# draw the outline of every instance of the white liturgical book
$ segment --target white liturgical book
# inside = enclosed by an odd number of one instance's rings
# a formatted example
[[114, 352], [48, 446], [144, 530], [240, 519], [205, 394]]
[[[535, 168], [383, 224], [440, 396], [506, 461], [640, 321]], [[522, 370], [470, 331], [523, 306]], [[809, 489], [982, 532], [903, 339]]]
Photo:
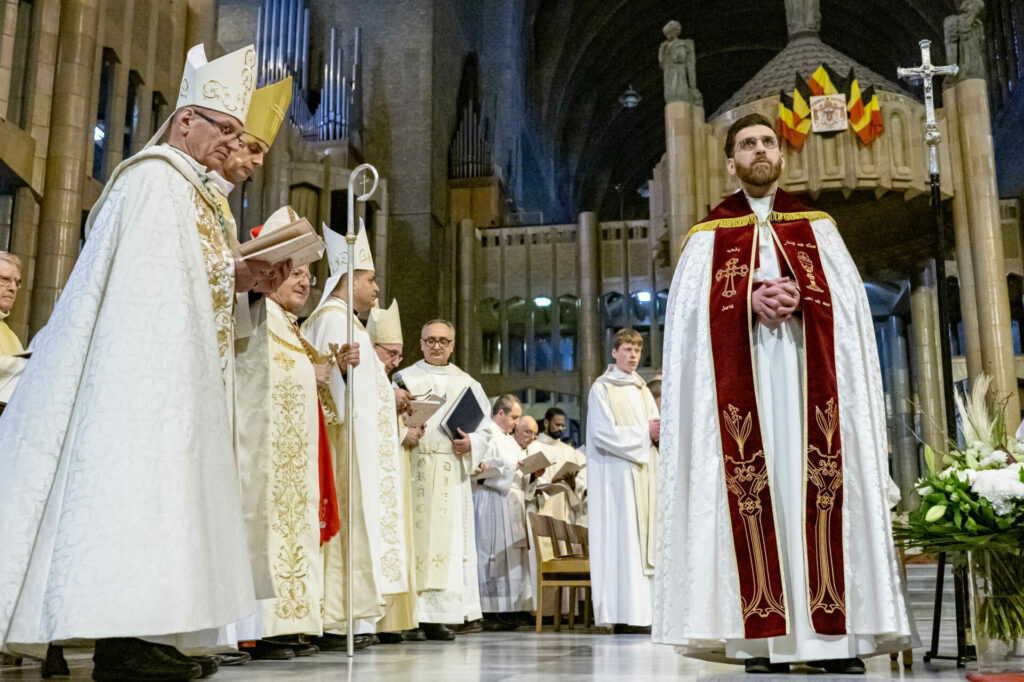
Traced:
[[551, 482], [557, 482], [565, 479], [569, 476], [580, 471], [583, 467], [570, 460], [566, 460], [563, 464], [550, 478]]
[[551, 465], [550, 460], [545, 456], [543, 452], [538, 452], [525, 458], [520, 464], [520, 469], [524, 475], [534, 473]]
[[300, 218], [296, 221], [271, 230], [263, 229], [259, 236], [238, 246], [242, 260], [259, 260], [276, 264], [290, 258], [293, 268], [311, 263], [322, 257], [325, 249], [324, 242], [305, 218]]
[[425, 424], [438, 410], [446, 401], [444, 396], [430, 396], [425, 398], [410, 401], [410, 413], [404, 417], [404, 425], [409, 428], [416, 428]]

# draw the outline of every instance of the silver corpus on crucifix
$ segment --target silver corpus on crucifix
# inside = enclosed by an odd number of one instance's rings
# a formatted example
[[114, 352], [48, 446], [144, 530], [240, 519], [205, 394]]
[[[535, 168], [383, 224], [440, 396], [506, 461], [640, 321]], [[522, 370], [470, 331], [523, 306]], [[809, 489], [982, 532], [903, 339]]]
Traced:
[[920, 45], [922, 56], [922, 63], [920, 67], [906, 68], [901, 67], [897, 69], [897, 77], [913, 82], [919, 80], [923, 83], [926, 114], [924, 126], [924, 139], [929, 148], [929, 166], [930, 174], [937, 175], [939, 171], [937, 148], [941, 140], [935, 116], [933, 85], [933, 78], [937, 76], [955, 76], [959, 70], [958, 65], [935, 66], [931, 63], [930, 48], [930, 40], [922, 39]]
[[[353, 284], [355, 265], [355, 244], [357, 236], [356, 228], [355, 205], [356, 201], [365, 202], [374, 194], [378, 185], [379, 175], [375, 167], [369, 164], [361, 164], [351, 171], [348, 182], [346, 243], [347, 242], [347, 336], [349, 344], [353, 342], [355, 327], [355, 313], [353, 305]], [[347, 582], [345, 591], [347, 623], [346, 644], [348, 658], [354, 656], [353, 555], [353, 544], [350, 539], [354, 536], [352, 504], [354, 477], [350, 473], [348, 477], [347, 528], [349, 541], [347, 545]], [[347, 422], [348, 464], [348, 471], [353, 472], [355, 467], [354, 429], [351, 424], [354, 406], [354, 388], [353, 373], [356, 369], [349, 367], [345, 384], [345, 413]], [[356, 180], [360, 182], [360, 194], [356, 196]]]

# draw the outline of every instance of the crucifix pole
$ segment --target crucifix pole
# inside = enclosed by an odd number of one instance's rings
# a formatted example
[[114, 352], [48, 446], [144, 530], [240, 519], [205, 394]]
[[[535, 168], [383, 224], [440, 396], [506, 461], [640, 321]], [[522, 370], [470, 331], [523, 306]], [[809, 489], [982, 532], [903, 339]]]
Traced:
[[[346, 586], [346, 648], [348, 657], [354, 656], [353, 546], [352, 539], [354, 535], [353, 514], [353, 506], [355, 458], [354, 417], [354, 373], [358, 368], [348, 366], [345, 385], [345, 414], [348, 451], [347, 547]], [[370, 198], [376, 190], [379, 178], [377, 170], [371, 164], [362, 164], [353, 169], [349, 177], [347, 190], [347, 229], [346, 233], [347, 251], [347, 339], [349, 344], [353, 342], [355, 327], [355, 312], [353, 304], [353, 282], [355, 267], [355, 245], [357, 236], [355, 214], [356, 201], [364, 202]], [[361, 177], [361, 195], [355, 197], [355, 182]], [[372, 186], [366, 192], [367, 178], [372, 176]], [[361, 217], [358, 224], [362, 224]]]
[[[959, 70], [958, 65], [936, 66], [931, 63], [930, 40], [924, 39], [919, 42], [922, 62], [919, 67], [897, 69], [898, 77], [913, 82], [920, 81], [923, 85], [925, 105], [924, 139], [929, 151], [930, 197], [935, 239], [935, 270], [937, 289], [941, 355], [947, 434], [949, 441], [956, 443], [957, 433], [951, 360], [948, 290], [945, 271], [945, 231], [941, 200], [938, 148], [941, 138], [936, 120], [933, 87], [935, 78], [941, 76], [955, 76]], [[961, 668], [972, 654], [967, 644], [967, 587], [963, 572], [955, 570], [954, 575], [957, 646], [956, 664]], [[945, 553], [940, 553], [937, 573], [931, 645], [923, 660], [954, 657], [938, 655], [939, 634], [941, 615], [943, 575], [946, 559]]]

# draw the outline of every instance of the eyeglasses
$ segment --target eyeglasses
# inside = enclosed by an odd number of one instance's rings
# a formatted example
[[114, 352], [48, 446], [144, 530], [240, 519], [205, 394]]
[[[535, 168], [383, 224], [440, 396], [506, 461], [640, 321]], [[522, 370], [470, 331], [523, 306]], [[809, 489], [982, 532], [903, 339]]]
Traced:
[[375, 344], [376, 347], [381, 349], [386, 355], [389, 360], [396, 362], [400, 362], [403, 357], [402, 351], [398, 351], [386, 348], [381, 344]]
[[13, 286], [16, 290], [21, 288], [22, 284], [22, 280], [20, 278], [16, 278], [5, 276], [0, 276], [0, 288], [4, 288], [8, 287]]
[[232, 141], [236, 149], [241, 149], [243, 145], [241, 136], [243, 131], [237, 131], [234, 127], [227, 123], [219, 122], [208, 116], [197, 109], [193, 109], [194, 113], [201, 118], [219, 130], [222, 136], [233, 138]]
[[735, 147], [745, 152], [750, 152], [755, 150], [759, 140], [765, 149], [774, 149], [778, 147], [778, 139], [774, 136], [766, 135], [759, 138], [755, 137], [750, 137], [737, 141]]
[[294, 279], [306, 279], [311, 287], [316, 286], [317, 282], [316, 277], [307, 272], [297, 269], [293, 269], [290, 274], [290, 277]]
[[443, 349], [448, 347], [452, 343], [452, 339], [429, 337], [431, 338], [421, 339], [421, 341], [431, 348], [439, 348]]

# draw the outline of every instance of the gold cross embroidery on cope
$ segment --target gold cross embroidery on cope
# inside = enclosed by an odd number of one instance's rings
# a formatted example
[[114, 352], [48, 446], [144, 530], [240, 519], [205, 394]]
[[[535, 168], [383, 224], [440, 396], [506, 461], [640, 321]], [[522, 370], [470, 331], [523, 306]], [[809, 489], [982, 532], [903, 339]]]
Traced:
[[747, 276], [749, 269], [747, 265], [738, 266], [739, 258], [731, 258], [726, 262], [725, 266], [717, 271], [715, 275], [716, 282], [726, 279], [726, 288], [722, 295], [723, 297], [730, 298], [736, 294], [735, 279], [738, 276], [742, 278]]

